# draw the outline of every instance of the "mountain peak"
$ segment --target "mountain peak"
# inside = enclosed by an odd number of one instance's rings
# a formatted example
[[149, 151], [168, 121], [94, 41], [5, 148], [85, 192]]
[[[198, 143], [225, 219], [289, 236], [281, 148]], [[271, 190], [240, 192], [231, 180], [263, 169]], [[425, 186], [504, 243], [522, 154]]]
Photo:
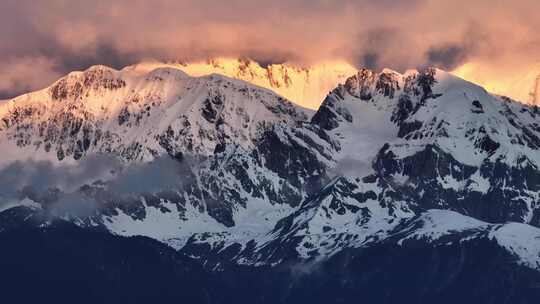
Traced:
[[354, 75], [357, 71], [354, 67], [344, 61], [331, 61], [323, 62], [310, 66], [304, 67], [290, 63], [272, 64], [262, 66], [254, 60], [243, 58], [225, 58], [221, 57], [201, 61], [187, 62], [145, 62], [123, 69], [144, 72], [159, 67], [171, 67], [179, 69], [192, 76], [198, 77], [213, 74], [219, 74], [238, 79], [269, 89], [286, 98], [304, 107], [312, 109], [317, 109], [324, 97], [339, 84], [344, 82], [348, 77]]
[[[90, 152], [113, 152], [128, 160], [150, 160], [163, 153], [174, 155], [179, 152], [190, 152], [206, 155], [213, 154], [218, 146], [233, 144], [245, 148], [252, 146], [255, 139], [268, 126], [278, 123], [292, 124], [309, 119], [305, 111], [272, 92], [244, 81], [217, 74], [195, 77], [190, 76], [175, 67], [167, 66], [153, 66], [147, 69], [127, 68], [119, 71], [103, 66], [94, 66], [84, 71], [73, 72], [62, 78], [46, 89], [15, 98], [10, 102], [0, 105], [0, 130], [3, 135], [0, 144], [5, 151], [14, 150], [8, 146], [15, 145], [28, 153], [45, 159], [54, 158], [61, 160], [68, 157], [78, 159]], [[11, 157], [7, 156], [2, 161], [9, 161]]]

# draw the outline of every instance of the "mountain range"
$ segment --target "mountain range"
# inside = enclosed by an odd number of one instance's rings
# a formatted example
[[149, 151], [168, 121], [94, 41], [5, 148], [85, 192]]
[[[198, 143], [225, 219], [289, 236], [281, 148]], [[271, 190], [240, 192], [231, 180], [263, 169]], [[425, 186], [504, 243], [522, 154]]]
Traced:
[[[387, 69], [380, 72], [344, 67], [331, 71], [323, 65], [310, 72], [281, 65], [261, 66], [245, 61], [230, 65], [216, 61], [195, 67], [180, 63], [168, 64], [147, 63], [116, 70], [101, 65], [67, 75], [45, 89], [14, 98], [0, 106], [0, 237], [9, 249], [0, 254], [8, 275], [2, 281], [13, 298], [22, 292], [20, 284], [28, 280], [53, 297], [58, 286], [69, 286], [65, 298], [80, 297], [82, 302], [127, 300], [143, 303], [149, 299], [195, 303], [348, 303], [355, 301], [386, 303], [534, 303], [539, 296], [540, 264], [540, 110], [493, 93], [435, 67], [401, 73]], [[288, 100], [314, 106], [322, 95], [322, 104], [316, 110], [306, 109]], [[84, 289], [86, 280], [102, 282], [93, 289]], [[52, 275], [45, 260], [61, 270]], [[209, 75], [190, 75], [190, 69], [204, 72]], [[28, 253], [39, 252], [37, 261]]]

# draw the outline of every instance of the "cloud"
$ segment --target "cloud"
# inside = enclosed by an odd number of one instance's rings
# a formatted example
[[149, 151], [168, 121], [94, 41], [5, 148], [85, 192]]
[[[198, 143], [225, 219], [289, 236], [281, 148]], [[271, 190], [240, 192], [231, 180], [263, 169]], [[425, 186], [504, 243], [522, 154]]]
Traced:
[[[0, 208], [12, 205], [18, 201], [28, 198], [43, 205], [53, 213], [84, 215], [89, 215], [108, 200], [113, 200], [117, 203], [134, 201], [131, 199], [144, 195], [180, 189], [192, 181], [192, 172], [195, 162], [189, 157], [184, 157], [181, 161], [167, 156], [160, 157], [151, 162], [126, 164], [112, 156], [98, 154], [87, 156], [76, 163], [64, 164], [54, 164], [49, 161], [17, 161], [8, 165], [0, 170]], [[100, 189], [98, 194], [92, 195], [93, 189]]]
[[[378, 0], [288, 0], [264, 1], [238, 0], [222, 1], [156, 0], [151, 2], [139, 0], [51, 1], [5, 0], [0, 3], [0, 61], [4, 75], [0, 80], [0, 86], [4, 96], [47, 85], [57, 75], [98, 63], [119, 67], [149, 58], [165, 60], [174, 59], [187, 61], [219, 56], [250, 57], [263, 63], [290, 61], [305, 65], [328, 59], [344, 59], [356, 65], [379, 69], [385, 67], [401, 70], [427, 65], [450, 69], [468, 62], [478, 61], [522, 67], [538, 61], [540, 56], [540, 37], [537, 30], [540, 26], [540, 20], [536, 15], [540, 7], [537, 0], [499, 1], [484, 0], [466, 1], [406, 0], [402, 1]], [[12, 63], [20, 61], [24, 62], [39, 61], [35, 75], [44, 75], [41, 81], [37, 79], [21, 85], [25, 71]]]
[[432, 66], [442, 66], [447, 67], [453, 69], [455, 68], [464, 62], [468, 54], [467, 49], [462, 46], [454, 44], [449, 44], [451, 45], [437, 46], [432, 48], [427, 51], [427, 65]]
[[59, 72], [55, 70], [55, 64], [47, 57], [39, 56], [41, 57], [31, 57], [15, 58], [5, 61], [0, 61], [0, 66], [4, 67], [3, 71], [0, 74], [0, 99], [7, 98], [11, 96], [17, 95], [36, 89], [53, 82], [61, 76], [62, 76]]
[[348, 156], [345, 156], [337, 163], [335, 167], [330, 170], [330, 176], [343, 176], [362, 177], [368, 174], [372, 169], [372, 164], [370, 159], [359, 159]]
[[90, 183], [96, 180], [105, 179], [110, 179], [115, 171], [121, 168], [121, 163], [113, 157], [102, 155], [93, 155], [83, 159], [76, 164], [62, 164], [56, 165], [49, 161], [38, 161], [30, 160], [13, 162], [0, 170], [0, 197], [15, 197], [23, 189], [31, 187], [33, 191], [39, 192], [43, 192], [53, 189], [60, 189], [67, 192], [73, 191], [85, 183]]
[[184, 157], [181, 162], [168, 156], [164, 156], [158, 158], [151, 162], [147, 163], [142, 163], [128, 166], [118, 173], [110, 183], [109, 187], [119, 194], [146, 193], [154, 193], [162, 191], [178, 189], [187, 182], [190, 181], [191, 171], [195, 166], [195, 162], [188, 157]]

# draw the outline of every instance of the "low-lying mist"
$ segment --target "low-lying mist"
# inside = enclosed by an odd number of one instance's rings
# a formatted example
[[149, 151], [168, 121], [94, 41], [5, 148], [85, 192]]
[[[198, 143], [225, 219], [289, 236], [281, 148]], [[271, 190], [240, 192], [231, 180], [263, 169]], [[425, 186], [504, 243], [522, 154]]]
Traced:
[[[49, 161], [17, 161], [8, 165], [0, 170], [0, 210], [16, 205], [21, 201], [27, 199], [40, 204], [45, 209], [54, 214], [66, 214], [78, 216], [90, 215], [106, 201], [127, 202], [131, 198], [136, 198], [144, 195], [177, 190], [187, 183], [193, 180], [192, 170], [195, 163], [191, 157], [173, 158], [169, 156], [162, 156], [150, 162], [126, 163], [115, 157], [98, 154], [89, 156], [76, 163], [60, 164]], [[100, 189], [99, 197], [94, 195], [96, 189]]]

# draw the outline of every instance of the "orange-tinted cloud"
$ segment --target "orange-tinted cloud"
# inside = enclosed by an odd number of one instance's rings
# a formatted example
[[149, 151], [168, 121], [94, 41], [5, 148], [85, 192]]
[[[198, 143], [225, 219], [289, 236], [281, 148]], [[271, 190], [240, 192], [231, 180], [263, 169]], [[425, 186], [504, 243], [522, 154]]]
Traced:
[[2, 94], [11, 95], [26, 92], [42, 86], [47, 83], [51, 83], [58, 79], [61, 75], [55, 69], [55, 64], [45, 57], [25, 57], [21, 58], [17, 58], [10, 61], [6, 61], [0, 62], [0, 66], [5, 67], [0, 74], [0, 97]]
[[[399, 70], [430, 65], [452, 70], [465, 63], [478, 62], [486, 66], [503, 66], [522, 71], [540, 60], [540, 19], [536, 15], [540, 9], [540, 3], [536, 0], [504, 1], [500, 0], [454, 1], [424, 0], [279, 0], [269, 1], [235, 0], [222, 1], [214, 0], [152, 0], [71, 1], [65, 0], [33, 1], [29, 0], [5, 0], [0, 3], [0, 62], [4, 71], [12, 69], [6, 62], [14, 62], [20, 58], [45, 58], [54, 65], [48, 76], [43, 76], [43, 83], [31, 86], [46, 85], [52, 75], [100, 63], [118, 67], [148, 58], [190, 60], [221, 56], [234, 57], [250, 57], [263, 63], [289, 61], [304, 65], [329, 59], [344, 59], [358, 66], [377, 68], [388, 67]], [[0, 78], [0, 87], [8, 87], [13, 81]]]

